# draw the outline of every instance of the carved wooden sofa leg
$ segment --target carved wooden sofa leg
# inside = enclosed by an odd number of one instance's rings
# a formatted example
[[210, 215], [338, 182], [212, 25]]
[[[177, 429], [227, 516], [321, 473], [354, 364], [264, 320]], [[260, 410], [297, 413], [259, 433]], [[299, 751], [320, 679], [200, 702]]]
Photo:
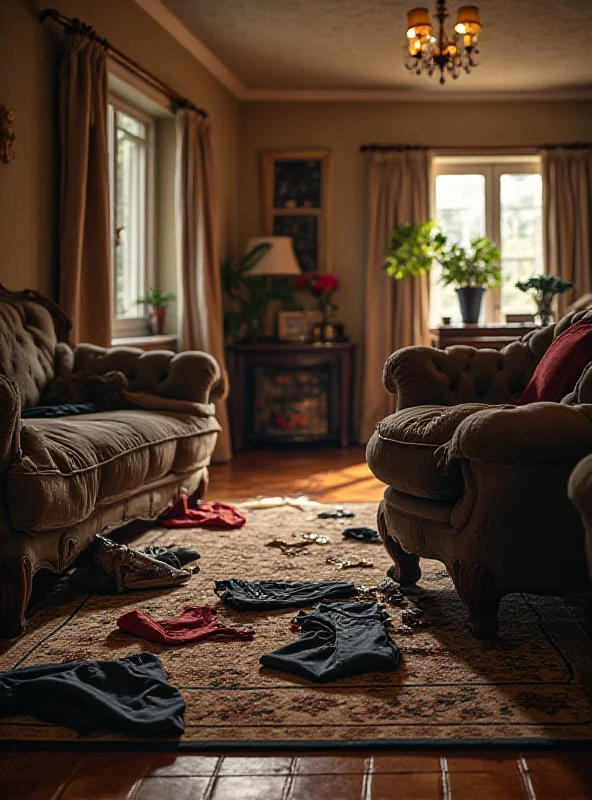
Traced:
[[498, 591], [494, 575], [485, 565], [478, 563], [469, 565], [456, 558], [453, 562], [451, 574], [457, 591], [461, 600], [469, 612], [469, 627], [474, 638], [491, 638], [496, 636], [498, 631], [498, 623], [497, 616], [501, 598]]
[[421, 570], [419, 566], [419, 556], [405, 551], [397, 540], [392, 537], [388, 530], [385, 512], [381, 502], [379, 508], [377, 518], [378, 529], [384, 545], [394, 562], [393, 566], [388, 570], [387, 575], [403, 585], [416, 583], [421, 577]]
[[26, 622], [25, 613], [31, 595], [33, 574], [31, 561], [26, 555], [0, 564], [0, 637], [13, 638], [21, 634], [24, 630]]

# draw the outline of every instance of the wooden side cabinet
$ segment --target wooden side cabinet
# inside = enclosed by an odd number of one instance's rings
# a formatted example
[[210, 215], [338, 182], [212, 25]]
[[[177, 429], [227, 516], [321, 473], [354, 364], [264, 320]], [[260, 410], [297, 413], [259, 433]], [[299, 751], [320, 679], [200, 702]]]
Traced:
[[351, 409], [354, 346], [350, 343], [315, 344], [270, 342], [257, 344], [238, 344], [229, 348], [228, 363], [230, 378], [230, 392], [229, 405], [234, 449], [238, 452], [250, 444], [278, 444], [292, 442], [337, 442], [343, 447], [348, 446]]
[[539, 327], [533, 323], [495, 324], [455, 324], [438, 327], [438, 341], [436, 346], [442, 349], [455, 345], [467, 345], [478, 349], [485, 348], [501, 349], [512, 342], [517, 340]]

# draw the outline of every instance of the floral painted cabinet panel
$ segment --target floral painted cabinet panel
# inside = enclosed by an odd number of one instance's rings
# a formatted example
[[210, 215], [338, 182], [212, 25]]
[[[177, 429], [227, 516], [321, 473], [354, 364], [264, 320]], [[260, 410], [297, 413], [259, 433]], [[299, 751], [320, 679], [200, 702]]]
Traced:
[[231, 390], [229, 400], [233, 442], [236, 452], [249, 445], [295, 442], [339, 442], [344, 448], [349, 443], [354, 345], [348, 342], [322, 343], [287, 343], [269, 342], [257, 344], [238, 344], [229, 348], [228, 357]]

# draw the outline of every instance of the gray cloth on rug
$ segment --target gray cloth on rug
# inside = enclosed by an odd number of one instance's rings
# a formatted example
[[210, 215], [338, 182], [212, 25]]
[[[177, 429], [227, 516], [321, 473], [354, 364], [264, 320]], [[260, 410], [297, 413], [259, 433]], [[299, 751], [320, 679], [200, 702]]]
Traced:
[[265, 667], [290, 672], [315, 682], [327, 682], [357, 674], [375, 671], [392, 671], [398, 668], [401, 656], [399, 649], [391, 639], [385, 623], [385, 615], [377, 603], [340, 603], [329, 605], [319, 604], [312, 613], [298, 612], [297, 621], [303, 634], [300, 639], [260, 658], [260, 664]]
[[110, 731], [145, 736], [177, 736], [183, 734], [185, 703], [178, 689], [169, 683], [159, 657], [151, 653], [142, 653], [128, 658], [94, 661], [78, 661], [19, 668], [0, 674], [0, 717], [22, 714], [31, 715], [42, 721], [73, 728], [82, 734]]

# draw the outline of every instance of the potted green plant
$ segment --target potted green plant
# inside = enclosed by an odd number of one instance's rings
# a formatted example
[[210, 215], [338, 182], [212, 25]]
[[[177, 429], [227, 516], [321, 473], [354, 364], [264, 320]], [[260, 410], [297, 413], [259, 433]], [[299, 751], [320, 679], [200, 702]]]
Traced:
[[500, 251], [487, 237], [477, 237], [472, 239], [468, 248], [449, 242], [448, 238], [433, 221], [423, 223], [413, 223], [393, 229], [389, 246], [386, 250], [384, 268], [388, 275], [397, 280], [407, 276], [416, 276], [429, 271], [436, 260], [442, 267], [441, 281], [446, 285], [455, 285], [464, 323], [476, 323], [479, 317], [483, 293], [488, 288], [495, 288], [501, 284]]
[[564, 293], [573, 287], [573, 281], [565, 281], [556, 276], [550, 275], [541, 275], [531, 277], [526, 282], [516, 282], [516, 288], [524, 292], [532, 291], [532, 296], [536, 304], [537, 311], [536, 315], [540, 324], [544, 326], [548, 325], [553, 317], [552, 305], [555, 296]]
[[221, 280], [227, 308], [224, 317], [224, 330], [227, 337], [232, 340], [256, 341], [263, 336], [268, 308], [271, 301], [278, 301], [283, 309], [294, 308], [294, 289], [285, 278], [269, 281], [267, 276], [249, 274], [272, 245], [262, 242], [251, 250], [235, 265], [230, 259], [225, 259], [221, 264]]
[[449, 245], [438, 254], [437, 258], [442, 267], [441, 283], [454, 286], [459, 300], [463, 322], [469, 324], [478, 323], [483, 295], [487, 288], [497, 288], [501, 285], [500, 250], [488, 237], [475, 237], [470, 242], [469, 248], [454, 243]]
[[430, 221], [423, 223], [412, 223], [396, 228], [392, 231], [390, 243], [385, 252], [385, 258], [384, 269], [389, 276], [396, 280], [409, 276], [416, 276], [430, 271], [434, 260], [438, 259], [446, 246], [447, 240], [446, 236], [439, 230], [434, 221]]
[[166, 312], [169, 304], [176, 300], [176, 295], [172, 293], [161, 293], [158, 289], [151, 287], [146, 290], [145, 296], [138, 299], [137, 303], [147, 305], [150, 328], [153, 335], [161, 335], [164, 333], [166, 320]]

